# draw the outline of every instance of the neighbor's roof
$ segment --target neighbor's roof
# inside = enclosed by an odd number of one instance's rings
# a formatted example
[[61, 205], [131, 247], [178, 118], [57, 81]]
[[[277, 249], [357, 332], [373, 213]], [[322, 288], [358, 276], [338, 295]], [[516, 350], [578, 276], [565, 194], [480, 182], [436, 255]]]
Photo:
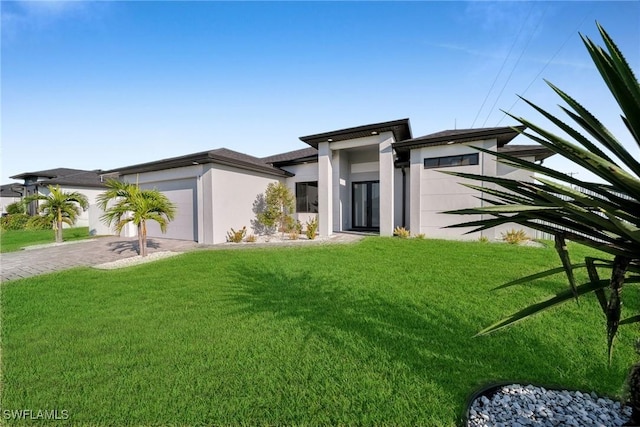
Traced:
[[378, 134], [384, 132], [392, 132], [396, 141], [406, 140], [412, 138], [409, 118], [398, 120], [366, 125], [306, 136], [300, 137], [299, 139], [317, 149], [320, 142], [332, 142], [365, 137]]
[[104, 171], [101, 174], [112, 174], [116, 173], [122, 175], [147, 172], [202, 164], [213, 163], [236, 167], [242, 169], [265, 173], [278, 176], [291, 176], [291, 174], [282, 170], [265, 163], [262, 159], [224, 148], [207, 151], [145, 163]]
[[0, 185], [0, 197], [10, 197], [14, 198], [18, 197], [22, 197], [24, 192], [24, 186], [19, 183], [14, 183], [10, 184]]
[[100, 170], [94, 170], [92, 171], [66, 168], [56, 168], [47, 170], [31, 172], [27, 172], [9, 177], [13, 179], [22, 179], [27, 180], [31, 178], [38, 178], [38, 185], [64, 185], [86, 187], [104, 187], [105, 185], [100, 178]]

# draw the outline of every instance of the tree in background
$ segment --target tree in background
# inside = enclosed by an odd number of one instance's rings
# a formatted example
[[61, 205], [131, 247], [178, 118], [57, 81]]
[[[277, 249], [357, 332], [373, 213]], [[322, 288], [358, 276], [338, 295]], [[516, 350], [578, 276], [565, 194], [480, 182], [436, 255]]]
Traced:
[[175, 218], [176, 206], [162, 193], [155, 189], [142, 189], [136, 184], [127, 183], [112, 179], [106, 182], [107, 191], [97, 196], [98, 204], [105, 213], [101, 216], [101, 220], [109, 226], [113, 226], [119, 234], [128, 223], [132, 223], [137, 227], [139, 254], [143, 257], [147, 255], [147, 229], [146, 225], [147, 221], [154, 221], [158, 223], [162, 232], [166, 233], [167, 224]]
[[268, 227], [276, 227], [283, 234], [290, 230], [294, 223], [292, 215], [295, 210], [295, 197], [289, 188], [282, 183], [270, 183], [267, 187], [265, 194], [264, 201], [265, 205], [262, 211], [257, 213], [259, 222]]
[[38, 208], [39, 213], [49, 221], [55, 233], [55, 241], [59, 243], [63, 241], [63, 233], [62, 235], [63, 224], [74, 225], [82, 211], [88, 209], [88, 201], [85, 195], [78, 192], [68, 192], [61, 190], [59, 186], [48, 186], [49, 194], [45, 196], [41, 194], [35, 194], [24, 198], [25, 204], [38, 200], [40, 201]]

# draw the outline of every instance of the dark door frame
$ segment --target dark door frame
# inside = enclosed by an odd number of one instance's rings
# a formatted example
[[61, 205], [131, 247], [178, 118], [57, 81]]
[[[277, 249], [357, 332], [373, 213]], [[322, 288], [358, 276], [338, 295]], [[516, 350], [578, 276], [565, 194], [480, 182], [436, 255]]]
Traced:
[[[357, 230], [366, 230], [379, 231], [379, 226], [375, 227], [373, 225], [373, 204], [371, 203], [372, 197], [372, 192], [373, 184], [379, 184], [380, 180], [368, 180], [366, 181], [362, 181], [352, 182], [351, 189], [351, 220], [352, 229]], [[356, 221], [355, 196], [354, 198], [356, 184], [366, 184], [366, 198], [367, 202], [366, 211], [366, 226], [356, 226]], [[378, 199], [379, 201], [379, 194]]]

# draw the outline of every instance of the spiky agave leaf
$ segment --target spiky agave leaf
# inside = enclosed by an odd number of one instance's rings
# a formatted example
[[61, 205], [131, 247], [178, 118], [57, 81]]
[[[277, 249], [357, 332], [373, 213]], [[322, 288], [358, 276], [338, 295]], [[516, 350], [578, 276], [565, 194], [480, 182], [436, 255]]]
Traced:
[[[445, 212], [449, 214], [482, 215], [481, 219], [456, 224], [451, 227], [473, 227], [473, 232], [512, 222], [555, 235], [556, 249], [562, 262], [562, 267], [549, 270], [502, 285], [497, 289], [524, 283], [564, 271], [569, 279], [571, 289], [560, 293], [546, 301], [529, 306], [483, 330], [480, 335], [497, 330], [578, 296], [594, 292], [607, 319], [607, 348], [610, 359], [614, 341], [619, 325], [640, 322], [640, 314], [620, 321], [621, 291], [624, 284], [640, 283], [640, 275], [626, 276], [640, 269], [640, 161], [601, 122], [576, 100], [548, 81], [550, 88], [567, 104], [561, 109], [573, 123], [566, 123], [537, 105], [523, 98], [526, 103], [566, 134], [568, 138], [556, 134], [524, 118], [507, 114], [523, 125], [516, 129], [523, 135], [597, 175], [605, 184], [586, 182], [538, 164], [480, 147], [476, 147], [479, 151], [495, 156], [499, 162], [541, 175], [535, 183], [529, 183], [456, 172], [450, 173], [466, 180], [487, 181], [495, 185], [491, 189], [465, 182], [464, 185], [482, 193], [481, 199], [488, 202], [486, 206]], [[640, 84], [620, 51], [606, 31], [597, 24], [606, 48], [598, 46], [587, 37], [581, 36], [589, 54], [621, 110], [621, 118], [636, 144], [640, 148]], [[615, 257], [613, 261], [587, 258], [584, 264], [572, 264], [565, 243], [566, 239], [601, 250]], [[587, 268], [589, 282], [578, 286], [574, 285], [573, 271], [578, 268]], [[610, 279], [600, 279], [599, 269], [611, 270]]]

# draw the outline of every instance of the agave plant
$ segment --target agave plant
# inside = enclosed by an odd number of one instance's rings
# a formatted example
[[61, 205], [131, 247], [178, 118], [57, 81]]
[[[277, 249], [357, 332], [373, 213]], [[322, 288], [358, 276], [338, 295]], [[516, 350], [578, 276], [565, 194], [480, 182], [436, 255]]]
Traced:
[[[502, 163], [536, 173], [536, 182], [523, 182], [501, 178], [459, 173], [450, 174], [479, 181], [488, 181], [496, 184], [494, 189], [472, 185], [467, 185], [484, 193], [483, 199], [489, 206], [445, 212], [456, 214], [490, 214], [489, 218], [454, 225], [453, 227], [473, 227], [471, 233], [504, 224], [515, 223], [553, 235], [562, 266], [504, 284], [500, 288], [521, 284], [540, 278], [564, 272], [568, 279], [570, 288], [543, 302], [532, 305], [484, 329], [479, 334], [489, 333], [547, 309], [586, 294], [594, 293], [607, 319], [607, 350], [611, 362], [612, 347], [619, 325], [640, 322], [640, 314], [621, 320], [621, 291], [625, 283], [640, 283], [640, 163], [610, 131], [582, 105], [551, 83], [547, 83], [569, 107], [560, 107], [574, 123], [568, 124], [531, 102], [523, 100], [564, 132], [566, 136], [557, 135], [521, 117], [509, 115], [527, 128], [518, 130], [527, 137], [590, 171], [603, 180], [605, 184], [587, 182], [538, 164], [481, 148], [477, 149], [494, 155]], [[586, 36], [581, 37], [600, 74], [620, 107], [622, 120], [631, 134], [631, 138], [640, 148], [640, 85], [620, 51], [604, 29], [597, 24], [606, 48], [597, 45]], [[576, 242], [605, 252], [603, 259], [587, 258], [581, 263], [571, 263], [565, 240]], [[578, 269], [586, 269], [589, 279], [587, 283], [577, 284], [573, 272]], [[599, 276], [604, 269], [610, 278], [604, 279]]]

